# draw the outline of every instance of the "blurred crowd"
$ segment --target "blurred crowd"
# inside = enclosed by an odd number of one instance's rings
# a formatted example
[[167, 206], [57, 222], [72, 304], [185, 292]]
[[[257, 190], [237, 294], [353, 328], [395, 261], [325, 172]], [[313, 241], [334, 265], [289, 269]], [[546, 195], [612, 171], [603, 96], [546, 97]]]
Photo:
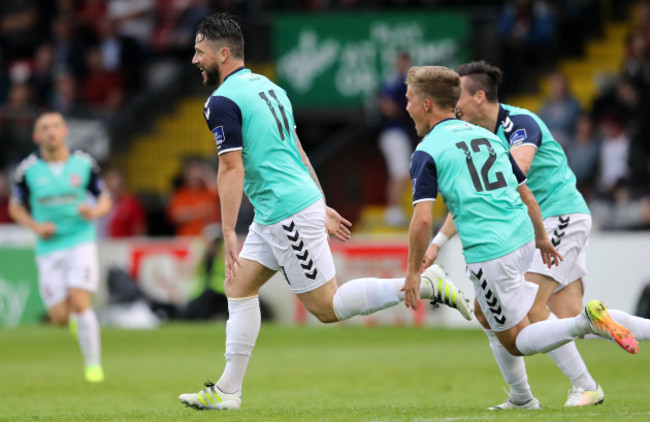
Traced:
[[[18, 162], [35, 149], [31, 137], [34, 118], [41, 109], [58, 110], [68, 119], [101, 121], [103, 126], [111, 126], [127, 104], [158, 79], [153, 64], [160, 60], [187, 61], [192, 54], [194, 29], [203, 17], [215, 11], [227, 11], [243, 17], [244, 32], [250, 21], [268, 20], [269, 13], [279, 11], [394, 10], [398, 8], [431, 8], [442, 6], [461, 11], [479, 7], [493, 10], [500, 48], [501, 66], [506, 72], [505, 96], [525, 90], [540, 72], [550, 72], [555, 59], [561, 55], [580, 53], [585, 37], [596, 36], [602, 28], [603, 10], [601, 0], [561, 1], [557, 0], [232, 0], [2, 0], [0, 6], [0, 223], [9, 221], [5, 211], [9, 188], [9, 173]], [[552, 75], [552, 95], [539, 113], [566, 150], [581, 190], [589, 200], [599, 228], [650, 228], [650, 131], [648, 115], [650, 103], [650, 1], [638, 1], [636, 23], [627, 40], [626, 55], [620, 74], [603, 82], [598, 96], [590, 109], [583, 109], [571, 93], [571, 88], [565, 76], [558, 72]], [[200, 234], [205, 224], [219, 223], [214, 167], [198, 158], [186, 159], [180, 182], [171, 187], [164, 214], [168, 229], [153, 234]], [[105, 179], [116, 200], [116, 207], [100, 231], [107, 236], [118, 237], [151, 234], [152, 216], [138, 200], [137, 192], [128, 192], [124, 175], [114, 169], [106, 170]], [[614, 11], [635, 1], [610, 2]]]
[[583, 110], [571, 91], [571, 87], [565, 75], [558, 71], [551, 75], [551, 96], [544, 104], [539, 114], [565, 149], [572, 169], [576, 175], [579, 189], [588, 200], [597, 226], [602, 229], [633, 229], [650, 227], [650, 121], [648, 117], [650, 110], [650, 1], [638, 2], [634, 26], [626, 38], [625, 57], [618, 74], [605, 77], [600, 82], [599, 92], [589, 110]]

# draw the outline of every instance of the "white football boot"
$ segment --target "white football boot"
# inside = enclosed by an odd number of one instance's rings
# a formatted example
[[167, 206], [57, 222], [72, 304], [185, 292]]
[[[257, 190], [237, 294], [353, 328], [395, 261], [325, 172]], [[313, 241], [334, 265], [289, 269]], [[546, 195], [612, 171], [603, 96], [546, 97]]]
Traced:
[[421, 276], [423, 282], [430, 283], [433, 289], [433, 296], [430, 303], [436, 307], [441, 303], [458, 310], [463, 317], [468, 321], [472, 319], [472, 312], [469, 306], [469, 300], [465, 298], [462, 292], [457, 288], [448, 275], [441, 266], [436, 263], [424, 270]]
[[204, 384], [206, 388], [196, 393], [181, 394], [178, 399], [188, 407], [191, 407], [198, 410], [202, 410], [206, 409], [213, 410], [236, 410], [240, 409], [241, 403], [241, 390], [231, 394], [222, 391], [214, 384], [209, 381]]
[[510, 398], [501, 404], [489, 407], [488, 410], [541, 410], [542, 408], [541, 404], [540, 404], [539, 400], [534, 397], [527, 402], [523, 404], [516, 404], [512, 402]]
[[602, 404], [604, 401], [604, 393], [602, 388], [599, 384], [598, 387], [595, 391], [586, 390], [583, 388], [574, 388], [570, 389], [566, 403], [563, 406], [568, 407], [589, 406]]

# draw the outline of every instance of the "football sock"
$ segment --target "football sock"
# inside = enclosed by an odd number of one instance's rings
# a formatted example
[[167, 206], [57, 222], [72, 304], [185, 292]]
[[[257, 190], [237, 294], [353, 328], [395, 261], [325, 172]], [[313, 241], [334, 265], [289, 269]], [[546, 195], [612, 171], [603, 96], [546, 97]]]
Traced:
[[228, 298], [229, 318], [226, 325], [226, 350], [225, 354], [226, 364], [222, 375], [217, 384], [218, 388], [225, 393], [234, 393], [241, 390], [244, 377], [250, 357], [260, 330], [261, 320], [261, 315], [258, 296], [243, 298]]
[[[589, 391], [593, 391], [597, 389], [597, 384], [589, 372], [582, 358], [577, 349], [575, 342], [570, 342], [546, 353], [553, 360], [556, 365], [569, 379], [574, 388], [582, 388]], [[558, 319], [552, 312], [547, 319], [552, 321]]]
[[563, 319], [541, 321], [530, 325], [521, 330], [516, 339], [516, 346], [521, 353], [526, 356], [538, 353], [546, 353], [576, 339], [580, 336], [592, 332], [588, 320], [582, 313], [576, 317]]
[[[357, 315], [367, 315], [375, 312], [395, 305], [404, 300], [404, 292], [400, 291], [404, 284], [404, 278], [394, 279], [361, 278], [348, 281], [338, 288], [333, 299], [333, 306], [335, 313], [339, 320], [345, 320]], [[429, 283], [421, 283], [420, 294], [422, 298], [429, 298], [433, 297], [433, 289]]]
[[491, 330], [484, 330], [488, 337], [490, 346], [495, 359], [504, 378], [509, 387], [510, 391], [509, 396], [511, 401], [516, 404], [524, 404], [534, 398], [527, 380], [527, 375], [523, 357], [511, 355], [498, 339], [495, 332]]
[[101, 365], [101, 351], [100, 330], [98, 320], [96, 315], [92, 308], [89, 308], [80, 313], [74, 313], [73, 316], [77, 322], [77, 337], [84, 360], [86, 366], [95, 365]]

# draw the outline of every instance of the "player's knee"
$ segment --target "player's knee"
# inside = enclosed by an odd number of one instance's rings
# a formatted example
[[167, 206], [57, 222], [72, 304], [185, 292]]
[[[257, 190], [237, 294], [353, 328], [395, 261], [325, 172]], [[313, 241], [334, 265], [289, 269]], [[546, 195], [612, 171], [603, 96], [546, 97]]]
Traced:
[[316, 317], [320, 322], [325, 323], [331, 323], [338, 322], [339, 320], [336, 315], [332, 307], [328, 307], [324, 306], [317, 309], [309, 309], [310, 313]]
[[49, 314], [49, 318], [50, 322], [54, 325], [60, 326], [64, 326], [68, 324], [69, 317], [70, 316], [63, 312], [55, 312]]

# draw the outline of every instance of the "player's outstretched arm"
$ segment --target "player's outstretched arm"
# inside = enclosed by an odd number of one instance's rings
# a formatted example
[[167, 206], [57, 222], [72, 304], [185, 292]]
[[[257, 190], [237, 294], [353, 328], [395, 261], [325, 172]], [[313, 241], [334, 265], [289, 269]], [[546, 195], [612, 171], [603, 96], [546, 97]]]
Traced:
[[419, 293], [420, 281], [420, 267], [431, 235], [432, 223], [433, 201], [424, 201], [415, 204], [414, 211], [409, 228], [409, 245], [406, 278], [404, 285], [401, 290], [405, 292], [405, 305], [409, 308], [416, 310], [420, 297]]
[[553, 262], [557, 266], [563, 259], [559, 252], [557, 251], [548, 237], [543, 222], [539, 206], [531, 191], [525, 184], [521, 184], [517, 189], [520, 195], [522, 200], [526, 205], [528, 209], [528, 213], [534, 227], [536, 247], [539, 249], [542, 255], [543, 262], [550, 268]]
[[424, 270], [433, 264], [437, 258], [440, 250], [444, 244], [444, 243], [458, 233], [454, 223], [451, 213], [448, 214], [443, 225], [433, 239], [427, 249], [424, 256], [420, 270]]
[[14, 221], [33, 230], [40, 238], [46, 239], [52, 236], [56, 231], [56, 227], [53, 223], [49, 222], [40, 223], [33, 219], [29, 211], [16, 199], [12, 198], [9, 205], [9, 213]]
[[235, 276], [240, 265], [238, 257], [237, 238], [235, 229], [243, 192], [244, 170], [241, 150], [235, 150], [219, 155], [219, 168], [217, 181], [220, 195], [222, 220], [222, 229], [224, 238], [225, 270], [226, 280]]

